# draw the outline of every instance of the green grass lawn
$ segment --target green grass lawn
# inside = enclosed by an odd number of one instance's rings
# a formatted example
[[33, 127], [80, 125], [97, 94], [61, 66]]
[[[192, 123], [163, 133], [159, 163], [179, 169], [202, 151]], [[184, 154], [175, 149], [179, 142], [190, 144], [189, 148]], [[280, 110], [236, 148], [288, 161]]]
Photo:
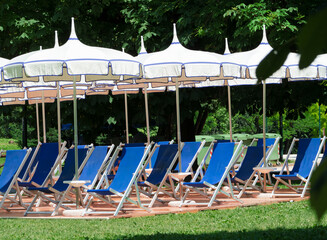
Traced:
[[[16, 140], [12, 139], [4, 138], [0, 138], [0, 150], [11, 150], [20, 149], [20, 148]], [[0, 167], [5, 161], [5, 157], [0, 157]], [[2, 168], [0, 168], [0, 175], [2, 171]]]
[[267, 206], [259, 206], [243, 208], [239, 208], [231, 210], [220, 210], [204, 211], [197, 213], [175, 214], [136, 218], [122, 219], [96, 220], [40, 219], [0, 219], [0, 238], [3, 239], [153, 239], [260, 239], [327, 239], [327, 216], [319, 223], [317, 223], [315, 216], [307, 201], [275, 204]]

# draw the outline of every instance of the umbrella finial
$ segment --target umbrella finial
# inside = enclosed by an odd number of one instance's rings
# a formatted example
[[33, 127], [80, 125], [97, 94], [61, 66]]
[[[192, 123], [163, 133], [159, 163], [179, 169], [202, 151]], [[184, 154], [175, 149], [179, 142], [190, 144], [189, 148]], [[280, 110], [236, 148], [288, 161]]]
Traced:
[[140, 54], [146, 54], [147, 52], [144, 45], [144, 40], [142, 35], [141, 38], [141, 47], [139, 55]]
[[40, 50], [42, 50], [42, 46], [40, 46]]
[[266, 28], [264, 24], [263, 27], [263, 37], [261, 43], [262, 44], [268, 44], [268, 42], [266, 34]]
[[180, 43], [177, 36], [176, 24], [174, 22], [173, 27], [173, 39], [172, 44], [179, 44]]
[[122, 47], [122, 52], [126, 53], [125, 52], [125, 48]]
[[70, 40], [77, 40], [78, 39], [75, 31], [74, 17], [72, 17], [71, 20], [71, 33], [69, 39]]
[[55, 43], [54, 48], [59, 47], [58, 34], [57, 30], [56, 32], [55, 30]]
[[229, 55], [230, 53], [228, 42], [228, 38], [225, 38], [225, 48], [224, 55]]

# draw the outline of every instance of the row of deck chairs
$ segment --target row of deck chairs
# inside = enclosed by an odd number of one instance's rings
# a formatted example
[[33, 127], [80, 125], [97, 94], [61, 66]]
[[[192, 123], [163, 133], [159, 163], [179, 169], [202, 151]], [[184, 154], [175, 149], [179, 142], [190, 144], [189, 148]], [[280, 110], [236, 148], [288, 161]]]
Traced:
[[[188, 142], [182, 143], [181, 163], [182, 172], [188, 172], [192, 181], [179, 183], [171, 174], [179, 171], [178, 160], [178, 145], [171, 142], [161, 142], [149, 145], [141, 144], [121, 144], [115, 148], [115, 146], [78, 146], [78, 173], [75, 177], [75, 158], [74, 149], [66, 149], [65, 142], [61, 147], [60, 155], [57, 143], [40, 144], [34, 149], [8, 151], [3, 172], [0, 177], [0, 191], [3, 196], [0, 203], [0, 207], [8, 211], [14, 210], [17, 205], [26, 209], [25, 215], [36, 213], [58, 214], [60, 208], [69, 209], [75, 201], [73, 188], [68, 181], [77, 180], [86, 182], [83, 186], [84, 192], [81, 204], [86, 207], [83, 215], [94, 214], [112, 214], [116, 216], [120, 211], [124, 211], [127, 201], [149, 212], [155, 203], [161, 204], [166, 201], [162, 196], [168, 196], [179, 201], [179, 206], [194, 204], [199, 205], [204, 204], [210, 207], [215, 202], [219, 202], [217, 198], [219, 193], [238, 201], [248, 189], [261, 190], [257, 183], [261, 181], [261, 177], [253, 171], [253, 168], [263, 166], [263, 146], [254, 146], [244, 147], [242, 142], [212, 142], [197, 169], [194, 169], [194, 164], [205, 142]], [[305, 195], [313, 169], [318, 165], [318, 158], [326, 139], [300, 139], [297, 157], [293, 170], [289, 171], [287, 158], [280, 174], [272, 176], [277, 180], [272, 194], [277, 196], [279, 182], [283, 183], [302, 197]], [[97, 211], [91, 206], [96, 198], [113, 207], [114, 211]], [[201, 203], [188, 200], [192, 191], [197, 192], [210, 200]], [[52, 212], [44, 212], [34, 211], [38, 205], [51, 203], [54, 208]], [[272, 145], [266, 149], [267, 160], [280, 139], [276, 138]], [[246, 150], [245, 157], [236, 171], [234, 167], [242, 154]], [[295, 180], [300, 180], [304, 187], [295, 187], [290, 183]], [[63, 161], [64, 166], [59, 177], [54, 174]], [[181, 196], [177, 195], [178, 188], [186, 188], [185, 194]], [[140, 194], [149, 197], [149, 201], [142, 202]], [[31, 203], [26, 203], [25, 195], [33, 198]], [[210, 163], [206, 167], [206, 160], [210, 158]], [[294, 147], [296, 141], [295, 139], [290, 147]], [[229, 191], [225, 190], [224, 186], [228, 186]], [[236, 196], [233, 191], [239, 192]]]

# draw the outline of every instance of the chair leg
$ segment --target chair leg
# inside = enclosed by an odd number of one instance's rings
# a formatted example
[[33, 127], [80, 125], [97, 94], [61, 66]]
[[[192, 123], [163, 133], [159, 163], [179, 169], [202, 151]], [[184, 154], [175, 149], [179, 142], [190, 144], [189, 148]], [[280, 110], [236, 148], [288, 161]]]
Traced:
[[38, 193], [37, 193], [28, 207], [24, 214], [25, 217], [31, 210], [33, 206], [38, 199], [39, 197]]

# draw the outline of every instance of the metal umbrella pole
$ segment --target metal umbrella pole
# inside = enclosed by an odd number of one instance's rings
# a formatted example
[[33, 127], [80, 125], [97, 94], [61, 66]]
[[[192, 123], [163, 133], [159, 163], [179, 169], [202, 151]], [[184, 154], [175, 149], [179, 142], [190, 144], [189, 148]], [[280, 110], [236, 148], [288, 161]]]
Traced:
[[[61, 119], [60, 102], [60, 87], [58, 82], [57, 84], [57, 115], [58, 131], [58, 150], [59, 156], [61, 153]], [[62, 167], [60, 163], [59, 165], [59, 169], [60, 173], [62, 171]]]
[[181, 159], [181, 138], [180, 121], [180, 113], [179, 96], [179, 89], [178, 78], [176, 78], [176, 108], [177, 126], [177, 133], [178, 151], [178, 156], [179, 168], [179, 172], [182, 172], [182, 168], [181, 167], [182, 164]]
[[127, 94], [128, 93], [124, 92], [124, 96], [125, 108], [125, 117], [126, 133], [126, 143], [129, 143], [129, 130], [128, 115], [128, 105], [127, 98]]
[[40, 143], [40, 133], [39, 118], [39, 111], [38, 106], [38, 102], [36, 99], [36, 120], [37, 134], [38, 143]]
[[[266, 154], [266, 82], [264, 79], [263, 84], [263, 155], [264, 163], [264, 167], [267, 167]], [[265, 179], [264, 180], [265, 182]]]
[[43, 127], [43, 143], [44, 143], [48, 142], [46, 140], [46, 126], [45, 111], [45, 107], [44, 96], [44, 92], [42, 89], [42, 111]]
[[231, 90], [229, 84], [228, 87], [228, 106], [229, 116], [229, 120], [230, 136], [230, 142], [234, 141], [233, 140], [232, 133], [232, 119], [231, 104]]
[[[78, 136], [77, 113], [77, 108], [76, 89], [76, 78], [74, 75], [73, 82], [73, 105], [74, 123], [74, 136], [75, 160], [75, 179], [78, 179]], [[79, 192], [77, 187], [76, 189], [76, 208], [80, 207], [79, 206]]]
[[148, 102], [147, 87], [144, 88], [145, 105], [146, 120], [147, 136], [147, 143], [149, 146], [150, 142], [150, 136], [149, 121], [149, 115], [148, 106]]

